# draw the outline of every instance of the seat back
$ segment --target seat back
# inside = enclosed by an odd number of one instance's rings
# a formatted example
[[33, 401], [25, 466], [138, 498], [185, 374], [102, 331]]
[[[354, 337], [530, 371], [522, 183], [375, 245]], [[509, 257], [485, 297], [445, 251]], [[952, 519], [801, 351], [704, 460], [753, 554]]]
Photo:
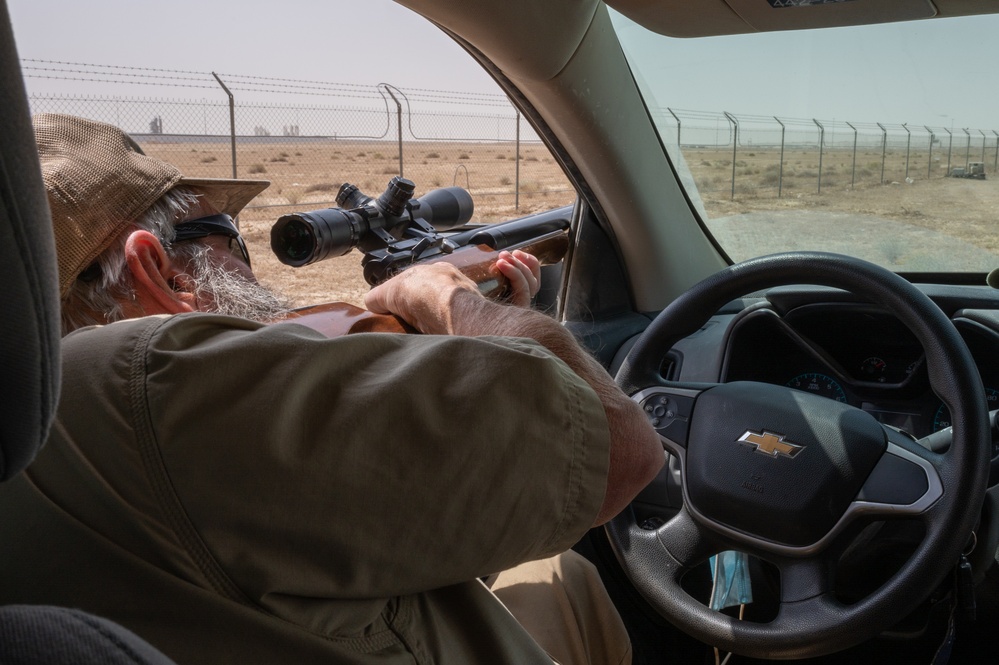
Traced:
[[[45, 442], [58, 402], [60, 370], [60, 337], [58, 275], [54, 240], [24, 86], [5, 0], [0, 0], [0, 195], [0, 391], [0, 481], [6, 481], [26, 468]], [[45, 665], [101, 663], [112, 665], [170, 665], [170, 661], [143, 640], [114, 623], [77, 610], [52, 607], [15, 605], [0, 607], [0, 663], [7, 665]], [[4, 511], [17, 508], [0, 505], [0, 520]]]
[[25, 91], [6, 6], [3, 2], [0, 23], [0, 134], [0, 284], [4, 285], [0, 293], [0, 368], [0, 478], [5, 481], [25, 468], [35, 456], [46, 437], [57, 404], [60, 366], [59, 353], [60, 333], [56, 260], [52, 228], [48, 221], [48, 206], [42, 180]]

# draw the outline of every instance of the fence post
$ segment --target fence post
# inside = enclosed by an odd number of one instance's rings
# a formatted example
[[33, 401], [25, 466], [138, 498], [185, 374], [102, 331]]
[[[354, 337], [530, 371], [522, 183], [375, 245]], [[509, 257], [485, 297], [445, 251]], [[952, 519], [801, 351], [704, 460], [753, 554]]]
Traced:
[[996, 151], [994, 163], [994, 171], [999, 171], [999, 132], [996, 132], [996, 130], [991, 130], [996, 137]]
[[949, 177], [951, 174], [951, 162], [953, 142], [953, 135], [952, 130], [948, 129], [944, 127], [944, 131], [948, 132], [949, 137], [947, 162], [946, 177]]
[[966, 149], [966, 157], [965, 168], [967, 169], [968, 165], [970, 162], [970, 148], [971, 138], [969, 130], [966, 128], [961, 129], [966, 133], [967, 138]]
[[519, 110], [516, 110], [515, 139], [515, 210], [519, 210], [519, 196], [520, 174], [520, 120], [521, 116]]
[[857, 151], [858, 133], [856, 128], [850, 123], [846, 121], [846, 124], [853, 130], [854, 134], [853, 146], [851, 180], [851, 190], [855, 185], [856, 161]]
[[933, 143], [935, 138], [935, 134], [929, 127], [924, 125], [924, 127], [929, 134], [929, 145], [928, 166], [927, 177], [928, 181], [931, 177], [932, 161], [932, 155]]
[[823, 162], [824, 140], [824, 127], [818, 120], [813, 118], [813, 122], [819, 127], [820, 134], [819, 135], [819, 158], [818, 173], [817, 194], [821, 194], [822, 170]]
[[983, 139], [982, 148], [982, 156], [981, 160], [984, 166], [985, 157], [986, 145], [986, 137], [985, 133], [981, 130], [980, 129], [976, 131], [979, 131], [982, 135]]
[[237, 169], [236, 148], [235, 131], [234, 108], [234, 97], [230, 91], [214, 71], [212, 74], [229, 98], [230, 124], [231, 154], [232, 176], [235, 180], [237, 177]]
[[734, 200], [735, 188], [736, 164], [739, 127], [738, 121], [728, 112], [723, 112], [726, 117], [732, 124], [734, 128], [733, 139], [732, 173], [731, 182], [731, 199]]
[[[237, 178], [237, 163], [236, 142], [235, 125], [234, 102], [234, 96], [220, 78], [217, 73], [213, 71], [212, 74], [227, 95], [229, 100], [230, 128], [231, 159], [232, 173], [233, 180]], [[237, 230], [239, 227], [239, 218], [237, 214], [234, 220]]]
[[881, 130], [883, 134], [882, 151], [882, 160], [881, 169], [880, 184], [884, 185], [885, 183], [884, 173], [885, 171], [886, 149], [887, 141], [887, 131], [884, 126], [880, 123], [876, 123]]
[[678, 148], [682, 150], [681, 139], [681, 122], [677, 115], [667, 106], [667, 111], [673, 116], [677, 124], [677, 144]]
[[780, 119], [773, 115], [775, 121], [781, 126], [781, 138], [780, 155], [778, 181], [778, 198], [781, 198], [782, 194], [782, 183], [783, 167], [785, 144], [785, 133], [786, 129], [784, 124]]
[[910, 154], [911, 144], [911, 132], [908, 128], [906, 123], [902, 123], [902, 127], [907, 133], [906, 165], [905, 172], [905, 178], [907, 182], [909, 175]]
[[397, 133], [398, 137], [397, 141], [398, 145], [399, 177], [404, 177], [403, 164], [403, 142], [402, 119], [402, 104], [393, 92], [393, 88], [402, 95], [401, 91], [389, 84], [383, 83], [379, 83], [377, 87], [384, 89], [396, 105], [397, 109]]

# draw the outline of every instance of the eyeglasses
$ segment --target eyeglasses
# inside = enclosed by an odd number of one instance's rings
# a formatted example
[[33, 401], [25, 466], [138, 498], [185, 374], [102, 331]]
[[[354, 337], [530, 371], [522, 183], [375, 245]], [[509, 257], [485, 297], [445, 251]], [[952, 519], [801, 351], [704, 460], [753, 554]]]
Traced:
[[234, 241], [240, 256], [249, 267], [250, 265], [250, 257], [245, 243], [231, 217], [225, 214], [217, 214], [179, 223], [174, 226], [176, 233], [174, 242], [178, 242], [197, 239], [214, 235], [221, 235], [229, 238], [229, 248], [232, 252]]

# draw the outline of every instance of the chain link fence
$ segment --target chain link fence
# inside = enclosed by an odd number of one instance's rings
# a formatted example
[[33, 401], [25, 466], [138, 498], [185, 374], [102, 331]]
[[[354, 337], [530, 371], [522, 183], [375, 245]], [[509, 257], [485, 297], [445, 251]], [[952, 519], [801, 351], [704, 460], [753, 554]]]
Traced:
[[702, 196], [729, 199], [779, 197], [802, 192], [829, 193], [855, 187], [906, 182], [922, 179], [975, 176], [999, 172], [999, 133], [994, 130], [962, 129], [916, 125], [739, 115], [664, 108], [653, 113], [665, 141], [671, 147], [680, 147]]
[[[469, 190], [486, 221], [569, 203], [575, 193], [538, 137], [503, 95], [400, 88], [386, 83], [371, 86], [188, 71], [145, 69], [24, 59], [22, 66], [26, 77], [86, 83], [87, 90], [182, 89], [201, 98], [147, 98], [109, 94], [92, 95], [36, 94], [30, 97], [32, 111], [68, 113], [110, 122], [131, 133], [147, 152], [177, 165], [190, 176], [263, 178], [273, 184], [248, 210], [280, 214], [282, 208], [334, 206], [333, 198], [342, 181], [352, 182], [370, 195], [377, 195], [392, 176], [401, 175], [415, 181], [420, 192], [456, 184]], [[999, 171], [999, 132], [993, 130], [753, 115], [660, 108], [652, 110], [665, 142], [681, 149], [702, 196], [709, 198], [777, 198], [801, 192], [827, 193], [852, 187]]]
[[562, 172], [537, 136], [503, 95], [401, 89], [388, 83], [366, 86], [197, 72], [155, 70], [33, 60], [23, 60], [25, 77], [80, 81], [95, 89], [182, 88], [202, 97], [187, 99], [109, 95], [33, 94], [30, 98], [32, 113], [65, 113], [110, 122], [130, 133], [147, 153], [166, 160], [190, 176], [270, 179], [272, 185], [247, 208], [247, 214], [279, 215], [292, 209], [335, 206], [334, 197], [342, 182], [350, 182], [376, 197], [393, 176], [401, 175], [417, 183], [417, 195], [435, 188], [457, 185], [468, 189], [476, 203], [477, 221], [490, 221], [570, 203], [575, 194]]

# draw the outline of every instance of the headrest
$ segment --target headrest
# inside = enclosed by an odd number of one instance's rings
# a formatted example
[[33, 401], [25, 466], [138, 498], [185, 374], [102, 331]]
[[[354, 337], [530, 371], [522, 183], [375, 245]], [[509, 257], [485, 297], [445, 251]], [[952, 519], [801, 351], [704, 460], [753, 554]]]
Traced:
[[60, 368], [59, 346], [60, 342], [58, 275], [53, 236], [21, 71], [6, 6], [0, 1], [0, 128], [0, 229], [0, 346], [0, 480], [7, 480], [31, 463], [46, 438], [58, 399]]

